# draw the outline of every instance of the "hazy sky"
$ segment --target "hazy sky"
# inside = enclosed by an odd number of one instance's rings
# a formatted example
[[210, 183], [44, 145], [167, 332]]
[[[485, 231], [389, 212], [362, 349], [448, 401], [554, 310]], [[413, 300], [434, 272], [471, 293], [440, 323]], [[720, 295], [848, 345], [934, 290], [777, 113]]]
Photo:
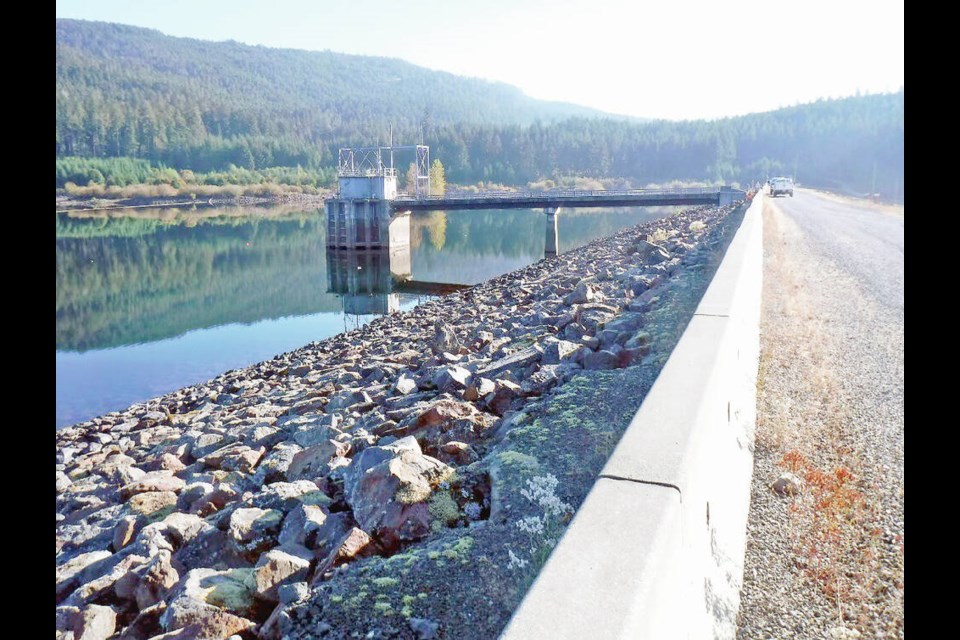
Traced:
[[57, 0], [57, 17], [107, 21], [153, 28], [170, 35], [280, 47], [396, 57], [431, 68], [515, 84], [532, 97], [577, 103], [615, 113], [674, 119], [709, 118], [768, 110], [825, 97], [898, 90], [904, 83], [904, 0], [805, 0], [801, 3], [772, 0], [481, 0], [258, 0]]

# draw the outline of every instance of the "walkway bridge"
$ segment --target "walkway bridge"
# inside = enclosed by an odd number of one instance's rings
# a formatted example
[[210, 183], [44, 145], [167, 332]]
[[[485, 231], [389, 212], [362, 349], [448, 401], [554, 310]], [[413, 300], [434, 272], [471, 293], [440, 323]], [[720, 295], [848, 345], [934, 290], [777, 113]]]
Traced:
[[[351, 249], [367, 249], [400, 247], [409, 243], [410, 215], [415, 211], [458, 209], [493, 209], [542, 208], [546, 216], [546, 254], [555, 254], [557, 249], [557, 214], [562, 207], [599, 207], [725, 205], [744, 198], [745, 192], [728, 186], [664, 189], [516, 191], [452, 192], [441, 196], [430, 195], [429, 150], [425, 145], [340, 149], [338, 164], [338, 194], [326, 201], [327, 247]], [[394, 152], [413, 151], [415, 156], [407, 186], [414, 194], [404, 194], [398, 190]]]
[[475, 192], [453, 192], [440, 196], [414, 196], [399, 194], [392, 202], [392, 207], [398, 211], [419, 211], [457, 209], [489, 209], [599, 207], [651, 206], [681, 206], [726, 204], [745, 197], [745, 192], [729, 187], [696, 187], [694, 188], [612, 190], [501, 191]]

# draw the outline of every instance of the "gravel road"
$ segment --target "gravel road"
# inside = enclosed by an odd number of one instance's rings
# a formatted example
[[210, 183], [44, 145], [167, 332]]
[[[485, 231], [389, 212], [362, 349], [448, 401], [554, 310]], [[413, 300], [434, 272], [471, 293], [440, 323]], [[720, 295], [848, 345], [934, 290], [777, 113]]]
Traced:
[[[903, 212], [799, 189], [794, 198], [773, 198], [764, 212], [764, 283], [755, 461], [739, 638], [822, 638], [903, 637]], [[780, 498], [769, 487], [790, 465], [782, 456], [793, 454], [793, 470], [807, 481], [799, 498]], [[854, 477], [847, 483], [838, 482], [837, 468], [851, 471]]]

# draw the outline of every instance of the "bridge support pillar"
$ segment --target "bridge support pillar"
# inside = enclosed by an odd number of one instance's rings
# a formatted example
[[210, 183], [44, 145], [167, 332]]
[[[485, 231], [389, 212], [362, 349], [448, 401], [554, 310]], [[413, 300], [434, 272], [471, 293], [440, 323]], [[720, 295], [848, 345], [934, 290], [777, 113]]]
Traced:
[[552, 257], [557, 255], [559, 242], [558, 233], [558, 227], [557, 218], [561, 207], [547, 207], [543, 210], [546, 215], [545, 240], [545, 249], [544, 251], [545, 257]]
[[744, 197], [744, 192], [727, 187], [721, 187], [718, 193], [718, 206], [727, 206]]

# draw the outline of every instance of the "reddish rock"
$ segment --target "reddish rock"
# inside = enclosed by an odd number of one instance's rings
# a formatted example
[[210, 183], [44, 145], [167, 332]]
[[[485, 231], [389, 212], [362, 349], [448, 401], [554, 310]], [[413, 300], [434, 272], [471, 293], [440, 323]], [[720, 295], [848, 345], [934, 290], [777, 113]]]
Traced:
[[477, 461], [479, 457], [475, 450], [469, 444], [459, 441], [450, 441], [440, 445], [437, 454], [437, 459], [445, 463], [452, 463], [458, 466], [465, 466]]
[[256, 585], [255, 596], [261, 599], [275, 602], [279, 600], [277, 590], [281, 585], [306, 579], [313, 556], [312, 552], [304, 547], [292, 544], [273, 549], [261, 555], [254, 569], [254, 578]]
[[370, 536], [361, 529], [353, 527], [342, 537], [326, 557], [318, 563], [312, 584], [320, 581], [325, 573], [338, 566], [359, 557], [365, 557], [376, 553], [376, 548]]
[[497, 380], [495, 391], [487, 395], [484, 400], [488, 409], [495, 414], [502, 417], [510, 408], [512, 400], [522, 394], [521, 386], [507, 380]]
[[372, 533], [386, 549], [392, 550], [402, 542], [420, 539], [430, 533], [430, 515], [426, 502], [436, 485], [451, 474], [451, 468], [432, 457], [423, 455], [416, 440], [410, 436], [382, 447], [371, 447], [358, 454], [344, 475], [344, 490], [347, 501], [353, 509], [354, 518], [363, 529]]

